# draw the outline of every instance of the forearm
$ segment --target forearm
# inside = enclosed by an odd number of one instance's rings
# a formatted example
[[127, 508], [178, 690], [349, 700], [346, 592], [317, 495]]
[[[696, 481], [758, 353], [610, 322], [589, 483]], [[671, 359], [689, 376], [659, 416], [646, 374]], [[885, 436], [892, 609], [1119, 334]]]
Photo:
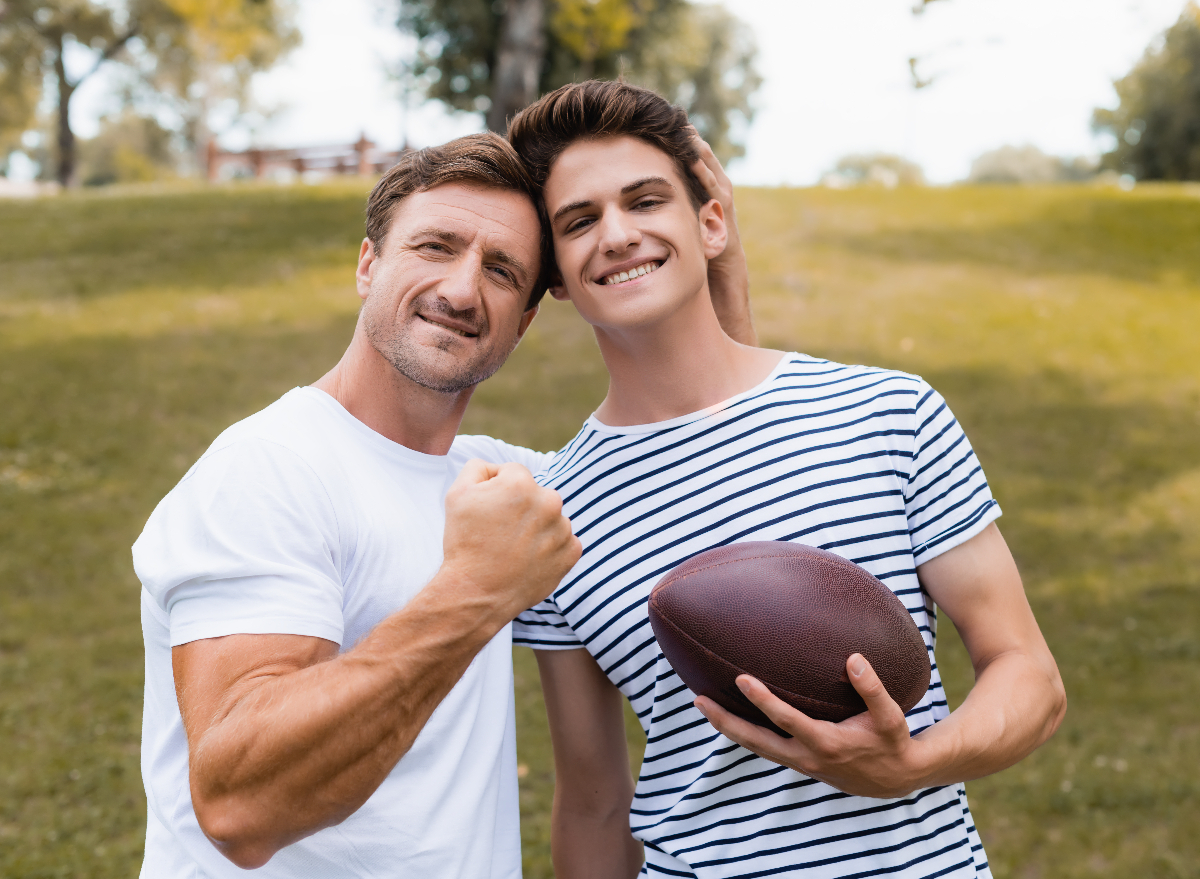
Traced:
[[915, 788], [955, 783], [983, 777], [1014, 765], [1049, 739], [1057, 729], [1066, 711], [1066, 694], [1054, 663], [1048, 666], [1039, 656], [1013, 651], [996, 657], [979, 672], [976, 683], [961, 706], [947, 718], [919, 734], [913, 741], [920, 746], [924, 771]]
[[720, 262], [710, 262], [709, 271], [710, 293], [715, 313], [724, 332], [735, 341], [752, 347], [758, 345], [758, 338], [753, 322], [749, 294], [748, 268], [735, 228]]
[[217, 718], [190, 747], [193, 802], [202, 826], [228, 857], [243, 866], [262, 864], [281, 847], [345, 819], [365, 802], [410, 747], [432, 713], [483, 646], [503, 625], [494, 608], [468, 602], [449, 602], [435, 581], [406, 607], [383, 622], [353, 650], [335, 658], [283, 674], [269, 667], [240, 681], [217, 708]]
[[536, 651], [554, 751], [556, 776], [552, 824], [552, 854], [556, 875], [565, 879], [623, 879], [637, 875], [642, 865], [642, 847], [631, 835], [628, 815], [634, 792], [624, 728], [624, 699], [586, 650]]
[[561, 794], [561, 789], [556, 789], [552, 820], [552, 857], [555, 875], [564, 879], [626, 879], [637, 875], [643, 862], [641, 844], [631, 836], [627, 803], [597, 810], [597, 802]]

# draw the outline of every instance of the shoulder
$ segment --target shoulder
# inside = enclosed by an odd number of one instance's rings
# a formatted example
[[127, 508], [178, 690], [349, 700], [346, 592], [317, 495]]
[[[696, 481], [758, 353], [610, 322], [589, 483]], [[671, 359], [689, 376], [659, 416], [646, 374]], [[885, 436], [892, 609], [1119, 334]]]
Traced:
[[168, 523], [205, 515], [209, 511], [220, 509], [237, 521], [254, 514], [250, 508], [273, 504], [293, 509], [323, 510], [329, 507], [331, 486], [336, 487], [337, 473], [328, 472], [340, 457], [329, 453], [333, 431], [323, 421], [320, 404], [303, 394], [305, 389], [294, 389], [273, 404], [224, 430], [157, 506], [147, 524], [143, 539]]
[[801, 399], [812, 400], [839, 400], [847, 405], [874, 408], [885, 408], [891, 411], [915, 411], [933, 389], [921, 376], [877, 366], [841, 363], [804, 354], [789, 354], [777, 373], [770, 390], [776, 393], [792, 394]]
[[495, 464], [510, 463], [520, 463], [535, 474], [546, 469], [554, 458], [554, 454], [539, 452], [511, 444], [483, 435], [457, 435], [449, 452], [452, 463], [459, 468], [468, 460], [476, 458]]

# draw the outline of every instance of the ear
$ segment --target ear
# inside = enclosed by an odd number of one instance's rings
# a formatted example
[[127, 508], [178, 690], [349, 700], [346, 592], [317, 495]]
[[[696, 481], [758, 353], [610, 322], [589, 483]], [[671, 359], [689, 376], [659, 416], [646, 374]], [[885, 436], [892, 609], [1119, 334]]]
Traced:
[[556, 300], [561, 301], [569, 301], [570, 297], [563, 283], [560, 281], [547, 288], [547, 292]]
[[360, 251], [356, 273], [356, 286], [360, 299], [364, 300], [369, 296], [372, 279], [372, 268], [377, 259], [372, 242], [368, 238], [364, 238], [360, 247]]
[[517, 335], [518, 342], [524, 335], [539, 311], [540, 306], [536, 305], [524, 312], [519, 323]]
[[712, 199], [700, 208], [698, 215], [701, 236], [705, 258], [711, 260], [718, 256], [724, 251], [728, 235], [722, 206], [716, 199]]

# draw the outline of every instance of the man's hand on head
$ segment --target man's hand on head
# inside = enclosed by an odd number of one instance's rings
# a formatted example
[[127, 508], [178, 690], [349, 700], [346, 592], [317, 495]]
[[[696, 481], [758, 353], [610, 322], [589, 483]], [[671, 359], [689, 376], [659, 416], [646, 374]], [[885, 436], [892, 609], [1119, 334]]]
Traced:
[[732, 183], [710, 146], [693, 128], [694, 141], [701, 157], [690, 168], [711, 197], [722, 205], [727, 231], [727, 241], [724, 251], [708, 263], [708, 279], [715, 310], [725, 332], [736, 341], [753, 346], [757, 346], [757, 336], [750, 311], [748, 268], [736, 221]]
[[924, 785], [926, 752], [919, 737], [912, 739], [902, 710], [887, 692], [871, 665], [858, 653], [847, 659], [848, 678], [867, 704], [867, 711], [839, 723], [813, 719], [775, 697], [765, 685], [747, 674], [737, 677], [738, 688], [778, 726], [791, 735], [790, 739], [729, 713], [705, 696], [697, 699], [695, 704], [717, 730], [740, 745], [769, 760], [791, 768], [849, 794], [881, 798], [901, 797]]

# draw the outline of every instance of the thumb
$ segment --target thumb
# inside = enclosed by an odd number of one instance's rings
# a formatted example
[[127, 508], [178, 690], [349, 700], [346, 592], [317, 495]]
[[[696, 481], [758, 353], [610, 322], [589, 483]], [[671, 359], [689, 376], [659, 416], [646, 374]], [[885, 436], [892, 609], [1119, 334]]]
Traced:
[[861, 654], [855, 653], [848, 658], [846, 664], [849, 680], [866, 704], [869, 712], [877, 721], [890, 725], [903, 721], [903, 713], [898, 705], [889, 694], [871, 665]]

